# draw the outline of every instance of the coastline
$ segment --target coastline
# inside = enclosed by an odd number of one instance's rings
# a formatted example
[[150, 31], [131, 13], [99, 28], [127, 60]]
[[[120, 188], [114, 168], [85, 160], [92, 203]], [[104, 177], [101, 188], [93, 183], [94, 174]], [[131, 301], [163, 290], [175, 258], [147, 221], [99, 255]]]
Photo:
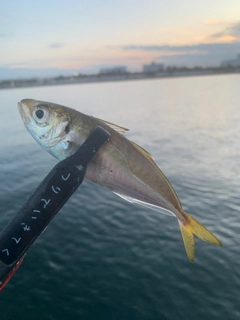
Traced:
[[169, 70], [156, 73], [145, 73], [141, 72], [137, 73], [129, 73], [111, 74], [113, 73], [105, 74], [84, 75], [70, 76], [61, 76], [53, 78], [40, 78], [22, 79], [0, 80], [0, 89], [9, 89], [31, 87], [53, 86], [60, 85], [81, 84], [103, 82], [127, 81], [134, 80], [162, 79], [180, 77], [200, 76], [213, 75], [238, 74], [240, 73], [240, 67], [232, 68], [219, 68], [209, 68], [205, 69], [201, 68], [197, 69], [179, 68], [173, 68]]

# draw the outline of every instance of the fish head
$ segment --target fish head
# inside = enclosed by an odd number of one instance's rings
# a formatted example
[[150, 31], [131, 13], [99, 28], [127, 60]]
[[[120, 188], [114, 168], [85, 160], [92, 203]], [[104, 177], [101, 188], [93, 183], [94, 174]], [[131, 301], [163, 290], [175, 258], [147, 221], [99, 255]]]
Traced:
[[72, 118], [69, 111], [69, 108], [52, 103], [30, 99], [23, 99], [18, 104], [18, 108], [26, 128], [37, 142], [47, 151], [58, 159], [63, 159], [73, 154], [81, 144], [81, 141], [76, 141], [76, 135], [74, 136], [70, 129], [71, 122]]

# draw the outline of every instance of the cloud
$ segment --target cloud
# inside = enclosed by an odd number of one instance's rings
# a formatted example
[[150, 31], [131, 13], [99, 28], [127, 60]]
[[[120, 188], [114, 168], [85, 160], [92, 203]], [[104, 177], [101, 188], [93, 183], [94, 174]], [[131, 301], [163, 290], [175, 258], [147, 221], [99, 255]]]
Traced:
[[204, 21], [204, 24], [209, 25], [214, 25], [219, 24], [219, 21], [215, 19], [208, 19]]
[[231, 40], [240, 40], [240, 22], [238, 22], [233, 25], [225, 28], [221, 31], [213, 34], [208, 37], [211, 39], [223, 39], [223, 38]]
[[61, 48], [67, 45], [64, 43], [53, 43], [49, 45], [48, 44], [48, 48], [52, 49], [56, 49]]
[[180, 46], [178, 45], [174, 46], [166, 45], [149, 45], [151, 46], [145, 45], [136, 45], [138, 46], [132, 45], [125, 46], [121, 47], [125, 50], [138, 51], [145, 51], [166, 52], [180, 54], [184, 53], [185, 52], [201, 52], [205, 54], [209, 52], [228, 52], [226, 51], [235, 52], [236, 50], [240, 50], [240, 42], [237, 42], [233, 43], [209, 43], [190, 45], [184, 45]]
[[122, 47], [125, 50], [130, 50], [136, 52], [149, 51], [149, 54], [152, 58], [154, 51], [156, 54], [154, 60], [170, 65], [183, 65], [192, 66], [196, 65], [209, 66], [214, 66], [219, 65], [222, 61], [235, 58], [238, 53], [240, 53], [240, 40], [235, 42], [221, 43], [209, 43], [192, 45], [176, 46], [163, 45], [161, 46], [154, 45], [150, 46], [141, 45], [135, 46], [131, 45]]
[[235, 55], [240, 52], [240, 21], [234, 23], [219, 21], [212, 19], [205, 21], [205, 24], [212, 25], [219, 25], [223, 27], [224, 24], [225, 26], [223, 29], [207, 37], [201, 36], [199, 40], [204, 43], [200, 43], [191, 45], [178, 45], [174, 46], [168, 45], [131, 45], [123, 46], [122, 49], [132, 51], [139, 52], [144, 51], [159, 52], [163, 55], [167, 56], [180, 55], [192, 55], [196, 54], [201, 55], [208, 55], [214, 54], [219, 55], [229, 55], [227, 56]]

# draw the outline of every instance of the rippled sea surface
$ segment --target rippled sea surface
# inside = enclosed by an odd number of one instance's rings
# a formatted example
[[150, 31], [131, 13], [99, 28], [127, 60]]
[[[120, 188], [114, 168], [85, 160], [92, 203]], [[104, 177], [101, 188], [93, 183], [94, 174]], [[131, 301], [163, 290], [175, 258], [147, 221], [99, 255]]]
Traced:
[[1, 124], [0, 129], [0, 230], [4, 228], [57, 161], [38, 146], [26, 130], [18, 113], [17, 102], [24, 98], [33, 98], [62, 104], [131, 129], [127, 135], [150, 152], [159, 166], [171, 182], [179, 196], [184, 208], [219, 237], [223, 244], [222, 249], [196, 239], [196, 257], [193, 265], [187, 258], [176, 219], [126, 202], [110, 192], [86, 180], [50, 224], [46, 230], [29, 250], [21, 267], [0, 295], [0, 320], [25, 319], [44, 320], [79, 319], [130, 320], [137, 319], [210, 319], [240, 319], [240, 122], [240, 75], [231, 75], [107, 83], [4, 90], [0, 91]]

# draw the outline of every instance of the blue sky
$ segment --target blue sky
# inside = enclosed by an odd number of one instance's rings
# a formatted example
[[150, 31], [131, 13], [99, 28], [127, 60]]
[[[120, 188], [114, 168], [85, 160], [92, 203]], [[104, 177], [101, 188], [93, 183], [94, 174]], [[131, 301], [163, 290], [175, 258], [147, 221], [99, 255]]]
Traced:
[[143, 64], [150, 63], [151, 61], [162, 62], [168, 65], [218, 65], [222, 60], [234, 58], [240, 51], [240, 0], [129, 0], [122, 1], [108, 0], [77, 0], [60, 1], [52, 0], [45, 1], [13, 0], [1, 2], [0, 37], [0, 79], [8, 78], [14, 75], [20, 78], [28, 76], [74, 72], [81, 72], [86, 73], [97, 72], [102, 68], [107, 66], [126, 65], [130, 71], [140, 71]]

